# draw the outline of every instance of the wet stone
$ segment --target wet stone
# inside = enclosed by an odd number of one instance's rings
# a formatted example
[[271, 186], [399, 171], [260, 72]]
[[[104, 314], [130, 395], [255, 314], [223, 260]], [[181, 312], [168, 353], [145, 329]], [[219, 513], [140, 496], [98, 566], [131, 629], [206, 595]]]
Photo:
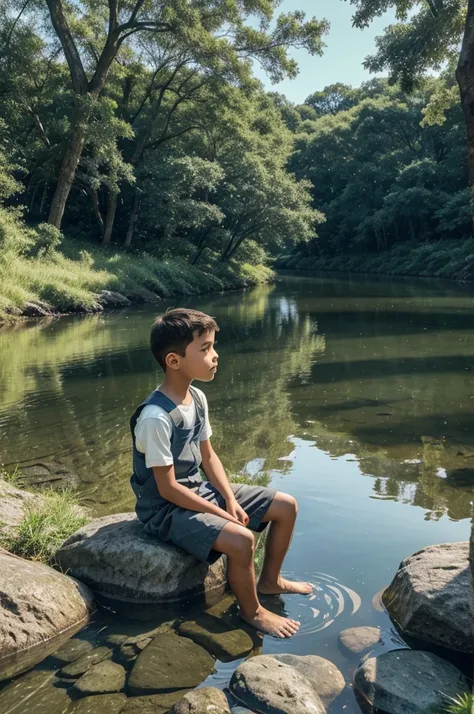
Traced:
[[87, 654], [92, 650], [93, 646], [91, 642], [77, 638], [71, 638], [55, 652], [52, 655], [53, 660], [60, 665], [66, 665], [76, 661], [81, 657]]
[[213, 714], [230, 714], [230, 709], [225, 694], [217, 688], [210, 687], [195, 690], [187, 694], [178, 702], [174, 706], [171, 711], [171, 714], [202, 714], [206, 713]]
[[111, 630], [106, 633], [104, 639], [105, 643], [114, 647], [125, 643], [129, 644], [144, 640], [153, 638], [159, 634], [163, 634], [170, 631], [174, 627], [175, 621], [171, 620], [166, 622], [161, 622], [152, 626], [151, 624], [138, 621], [125, 621], [118, 624]]
[[124, 668], [120, 665], [109, 660], [105, 660], [93, 666], [75, 682], [72, 690], [76, 696], [80, 695], [84, 696], [88, 695], [120, 692], [124, 688], [126, 675]]
[[134, 665], [128, 681], [128, 686], [130, 693], [138, 695], [153, 694], [172, 690], [193, 688], [201, 684], [214, 669], [215, 661], [207, 651], [189, 639], [177, 635], [173, 631], [156, 637], [152, 641], [139, 655]]
[[68, 708], [71, 702], [66, 690], [57, 686], [58, 680], [54, 672], [41, 670], [33, 670], [18, 678], [4, 688], [0, 693], [0, 712], [11, 712], [11, 714], [64, 714]]
[[179, 690], [174, 692], [168, 693], [145, 696], [140, 696], [129, 698], [126, 706], [121, 714], [167, 714], [177, 701], [183, 698], [183, 696], [193, 690]]
[[345, 687], [345, 681], [343, 675], [335, 665], [327, 659], [315, 655], [300, 656], [289, 654], [283, 654], [279, 655], [274, 655], [274, 659], [292, 667], [309, 681], [325, 705], [332, 703], [341, 693]]
[[465, 679], [459, 670], [450, 663], [431, 653], [406, 649], [388, 652], [379, 656], [365, 659], [356, 671], [354, 677], [355, 690], [365, 709], [375, 712], [381, 711], [387, 714], [425, 714], [445, 711], [449, 698], [453, 699], [469, 691]]
[[381, 641], [381, 632], [379, 627], [356, 627], [340, 631], [339, 640], [344, 649], [351, 654], [358, 655], [368, 651]]
[[73, 678], [79, 677], [89, 670], [94, 665], [111, 656], [112, 652], [110, 648], [106, 647], [99, 647], [92, 650], [75, 661], [67, 665], [61, 669], [60, 675], [64, 677]]
[[178, 633], [191, 639], [223, 662], [229, 662], [243, 657], [253, 650], [253, 642], [249, 635], [241, 629], [236, 629], [226, 624], [220, 619], [204, 613], [195, 620], [186, 621], [181, 624], [178, 629]]
[[327, 714], [324, 705], [309, 680], [292, 667], [277, 660], [272, 656], [262, 655], [250, 659], [238, 666], [231, 679], [230, 686], [231, 692], [238, 702], [261, 714]]
[[101, 695], [85, 697], [75, 702], [66, 714], [120, 714], [123, 710], [127, 703], [127, 697], [123, 694], [105, 694]]

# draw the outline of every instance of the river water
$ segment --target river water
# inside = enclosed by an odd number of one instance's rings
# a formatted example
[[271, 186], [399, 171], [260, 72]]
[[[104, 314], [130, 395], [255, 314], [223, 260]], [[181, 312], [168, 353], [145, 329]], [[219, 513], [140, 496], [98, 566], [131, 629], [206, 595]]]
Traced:
[[[284, 565], [285, 575], [315, 582], [317, 598], [284, 597], [279, 606], [302, 623], [300, 633], [288, 642], [264, 638], [263, 653], [319, 654], [337, 663], [349, 682], [354, 665], [336, 645], [340, 629], [361, 625], [380, 625], [392, 642], [398, 638], [386, 614], [380, 610], [377, 594], [390, 582], [402, 558], [429, 544], [468, 539], [470, 507], [474, 482], [474, 289], [448, 283], [360, 278], [308, 277], [283, 276], [276, 284], [238, 293], [175, 300], [172, 305], [185, 304], [214, 315], [222, 329], [217, 337], [220, 367], [214, 382], [203, 386], [209, 401], [214, 446], [229, 474], [246, 472], [252, 475], [267, 473], [275, 487], [295, 495], [301, 507], [292, 546]], [[97, 516], [131, 509], [129, 418], [135, 407], [159, 383], [160, 373], [148, 349], [148, 334], [158, 307], [145, 306], [101, 315], [71, 317], [3, 330], [0, 334], [0, 455], [6, 467], [25, 466], [33, 480], [75, 478], [81, 495]], [[349, 686], [330, 711], [351, 714], [359, 711]], [[207, 683], [225, 684], [236, 664], [220, 665]]]

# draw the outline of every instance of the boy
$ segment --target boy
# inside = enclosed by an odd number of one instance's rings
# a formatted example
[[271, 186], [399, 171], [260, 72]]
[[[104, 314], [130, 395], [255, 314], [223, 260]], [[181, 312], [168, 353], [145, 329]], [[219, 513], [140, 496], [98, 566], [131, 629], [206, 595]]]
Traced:
[[[219, 329], [214, 319], [198, 311], [179, 308], [170, 310], [156, 320], [151, 331], [151, 351], [165, 373], [162, 384], [138, 407], [131, 420], [134, 472], [130, 483], [137, 498], [136, 511], [138, 517], [145, 525], [145, 531], [168, 543], [172, 543], [205, 562], [212, 563], [223, 553], [227, 555], [229, 584], [239, 604], [241, 617], [258, 630], [281, 638], [292, 637], [299, 628], [299, 622], [276, 615], [262, 607], [258, 599], [254, 565], [255, 540], [252, 531], [261, 532], [270, 523], [266, 544], [264, 565], [258, 584], [258, 591], [263, 594], [310, 593], [313, 587], [308, 583], [290, 582], [280, 577], [280, 568], [289, 546], [297, 513], [295, 498], [269, 488], [229, 484], [223, 467], [210, 442], [211, 432], [206, 398], [203, 393], [192, 385], [193, 380], [212, 381], [218, 368], [218, 355], [214, 348], [215, 334]], [[199, 469], [201, 465], [208, 480], [203, 482]]]

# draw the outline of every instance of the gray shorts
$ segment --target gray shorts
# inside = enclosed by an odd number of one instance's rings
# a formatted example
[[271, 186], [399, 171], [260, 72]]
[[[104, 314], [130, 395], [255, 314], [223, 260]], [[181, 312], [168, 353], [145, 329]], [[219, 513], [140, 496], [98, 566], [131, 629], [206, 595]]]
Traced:
[[[164, 542], [173, 544], [189, 553], [201, 561], [212, 564], [220, 557], [220, 553], [212, 549], [213, 545], [223, 528], [229, 521], [214, 514], [197, 512], [181, 508], [169, 502], [153, 517], [145, 525], [145, 530], [148, 534], [156, 536]], [[237, 501], [249, 517], [248, 529], [260, 533], [268, 525], [262, 521], [276, 494], [276, 490], [270, 488], [240, 484], [230, 484]], [[225, 501], [215, 487], [207, 481], [192, 490], [203, 498], [225, 509]]]

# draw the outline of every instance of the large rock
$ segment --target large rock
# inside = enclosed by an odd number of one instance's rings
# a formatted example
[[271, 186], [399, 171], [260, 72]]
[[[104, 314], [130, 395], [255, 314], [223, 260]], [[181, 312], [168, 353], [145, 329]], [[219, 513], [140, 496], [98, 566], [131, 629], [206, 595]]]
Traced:
[[[77, 701], [67, 710], [67, 714], [120, 714], [124, 709], [127, 703], [127, 697], [123, 694], [104, 694], [86, 697]], [[54, 711], [49, 714], [57, 714]]]
[[11, 677], [30, 668], [53, 652], [88, 622], [93, 604], [92, 596], [87, 587], [43, 564], [27, 561], [12, 555], [0, 548], [0, 681]]
[[143, 604], [154, 604], [180, 601], [198, 595], [206, 594], [215, 596], [224, 591], [226, 586], [226, 575], [225, 558], [220, 558], [211, 566], [200, 562], [180, 549], [161, 543], [155, 538], [146, 535], [142, 525], [133, 513], [108, 516], [97, 519], [82, 528], [65, 541], [56, 554], [56, 559], [61, 568], [88, 585], [96, 594], [113, 600]]
[[273, 657], [266, 655], [262, 655], [250, 659], [241, 664], [234, 673], [230, 682], [230, 689], [233, 696], [240, 702], [252, 710], [265, 714], [325, 714], [326, 710], [321, 700], [314, 690], [309, 680], [290, 666], [278, 661]]
[[406, 649], [389, 652], [365, 660], [355, 672], [354, 683], [357, 694], [371, 711], [381, 711], [387, 714], [424, 714], [444, 711], [449, 701], [448, 697], [453, 698], [468, 691], [466, 682], [460, 671], [450, 663], [431, 653]]
[[131, 694], [138, 695], [146, 695], [167, 692], [172, 690], [193, 688], [199, 685], [213, 672], [215, 665], [214, 659], [200, 646], [188, 639], [170, 632], [156, 637], [140, 654], [135, 662], [128, 681], [128, 688]]
[[341, 693], [345, 687], [345, 681], [343, 675], [333, 663], [322, 657], [313, 655], [299, 656], [291, 654], [278, 654], [273, 657], [279, 661], [292, 667], [303, 676], [312, 684], [313, 688], [325, 705], [331, 704]]
[[394, 579], [384, 595], [384, 601], [390, 614], [404, 633], [428, 643], [459, 652], [468, 653], [473, 652], [471, 621], [471, 584], [467, 542], [461, 542], [430, 546], [414, 554], [402, 562]]
[[225, 695], [221, 690], [211, 687], [207, 688], [202, 688], [191, 692], [187, 694], [179, 701], [174, 706], [171, 711], [171, 714], [230, 714], [230, 709]]

